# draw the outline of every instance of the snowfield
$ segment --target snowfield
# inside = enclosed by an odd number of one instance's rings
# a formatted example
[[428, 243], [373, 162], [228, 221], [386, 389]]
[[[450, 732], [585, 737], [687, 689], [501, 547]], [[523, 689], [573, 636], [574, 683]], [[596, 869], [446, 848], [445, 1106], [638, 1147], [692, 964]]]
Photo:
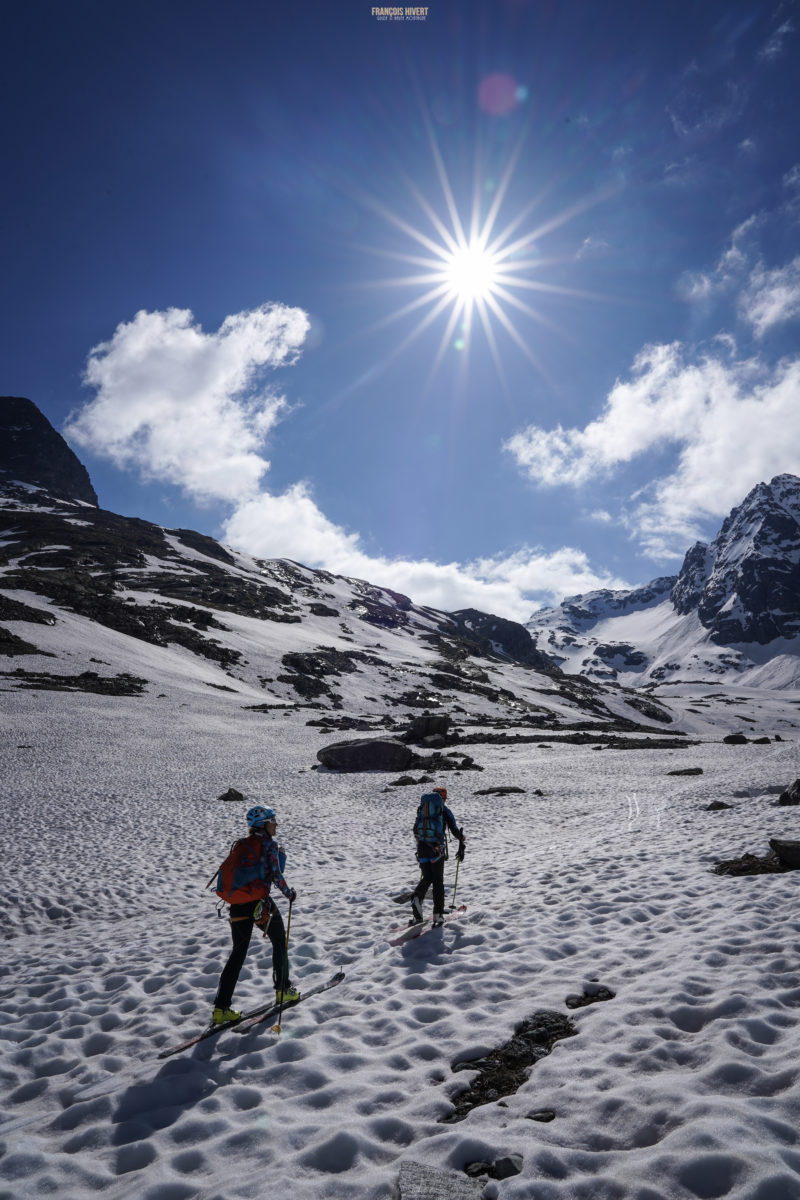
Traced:
[[[207, 686], [222, 673], [177, 647], [167, 652], [138, 642], [140, 657], [126, 668], [151, 680], [142, 696], [114, 697], [32, 690], [3, 692], [3, 997], [0, 1015], [4, 1045], [0, 1197], [194, 1199], [391, 1200], [404, 1159], [459, 1173], [467, 1163], [514, 1152], [524, 1157], [521, 1175], [471, 1186], [488, 1200], [798, 1200], [800, 1196], [800, 920], [796, 873], [730, 879], [710, 873], [715, 859], [766, 852], [770, 836], [800, 838], [799, 809], [776, 807], [777, 793], [798, 776], [797, 693], [730, 693], [724, 705], [701, 700], [712, 688], [661, 696], [679, 712], [679, 726], [704, 740], [677, 750], [610, 750], [570, 744], [467, 746], [484, 771], [448, 774], [449, 802], [468, 837], [456, 898], [469, 906], [465, 917], [402, 947], [388, 947], [386, 933], [407, 919], [408, 909], [391, 898], [416, 882], [411, 825], [421, 787], [386, 788], [393, 775], [311, 771], [319, 746], [349, 737], [308, 726], [309, 710], [245, 711], [251, 696]], [[289, 883], [298, 890], [289, 943], [293, 981], [307, 989], [342, 967], [344, 983], [284, 1015], [282, 1033], [229, 1031], [161, 1062], [157, 1053], [205, 1025], [230, 940], [206, 883], [243, 827], [244, 806], [217, 800], [230, 785], [278, 810]], [[473, 1074], [450, 1069], [507, 1041], [519, 1021], [543, 1008], [571, 1016], [578, 1035], [558, 1042], [517, 1093], [475, 1109], [461, 1123], [441, 1124]], [[241, 1008], [265, 1002], [271, 987], [269, 943], [256, 932], [234, 1001]], [[730, 747], [719, 742], [743, 713], [748, 734], [781, 732], [782, 742]], [[615, 998], [571, 1011], [564, 1004], [591, 981], [611, 989]], [[476, 790], [517, 786], [525, 792], [492, 797]], [[529, 1114], [550, 1109], [556, 1118], [544, 1124]], [[703, 775], [670, 776], [685, 767], [702, 767]], [[715, 798], [733, 807], [707, 813]]]

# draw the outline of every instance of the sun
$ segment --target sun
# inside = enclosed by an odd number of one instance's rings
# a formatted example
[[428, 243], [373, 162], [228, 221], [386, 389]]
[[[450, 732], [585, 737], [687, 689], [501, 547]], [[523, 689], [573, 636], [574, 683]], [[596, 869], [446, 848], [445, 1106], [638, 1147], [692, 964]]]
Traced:
[[486, 301], [492, 296], [499, 279], [498, 262], [495, 256], [482, 245], [478, 239], [474, 239], [468, 243], [450, 252], [444, 264], [443, 273], [450, 297], [466, 306], [471, 306], [477, 301]]
[[[602, 300], [608, 298], [546, 281], [545, 271], [558, 267], [560, 260], [541, 256], [539, 240], [607, 196], [598, 192], [549, 217], [524, 234], [519, 232], [540, 200], [536, 197], [498, 228], [500, 215], [523, 147], [524, 135], [511, 153], [499, 180], [482, 179], [476, 155], [473, 192], [466, 222], [462, 218], [431, 122], [425, 118], [428, 140], [441, 187], [444, 205], [439, 209], [408, 176], [404, 181], [426, 219], [418, 224], [363, 193], [360, 199], [415, 243], [415, 253], [364, 246], [381, 257], [392, 259], [417, 269], [399, 277], [376, 280], [372, 286], [380, 288], [414, 288], [417, 296], [371, 326], [367, 333], [416, 313], [418, 320], [389, 356], [392, 361], [439, 318], [446, 322], [429, 374], [430, 379], [450, 349], [468, 357], [476, 328], [481, 327], [500, 379], [504, 378], [503, 355], [497, 339], [501, 329], [540, 373], [545, 374], [536, 353], [537, 337], [529, 327], [524, 336], [515, 322], [521, 316], [553, 332], [563, 334], [547, 313], [547, 298], [556, 295]], [[526, 299], [537, 295], [536, 308]]]

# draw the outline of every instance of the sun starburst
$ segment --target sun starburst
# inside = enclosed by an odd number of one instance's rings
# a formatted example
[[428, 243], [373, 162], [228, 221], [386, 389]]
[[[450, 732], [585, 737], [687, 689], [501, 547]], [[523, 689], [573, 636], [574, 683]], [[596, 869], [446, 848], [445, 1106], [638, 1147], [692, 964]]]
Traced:
[[[395, 358], [441, 317], [445, 325], [431, 368], [431, 377], [450, 348], [469, 355], [477, 317], [500, 376], [504, 375], [497, 335], [501, 328], [539, 371], [543, 369], [536, 353], [536, 339], [528, 329], [524, 336], [510, 314], [562, 333], [546, 312], [547, 297], [556, 295], [601, 299], [595, 294], [546, 281], [543, 274], [563, 260], [542, 258], [537, 242], [602, 198], [596, 194], [575, 204], [522, 233], [518, 233], [541, 200], [537, 196], [498, 229], [499, 218], [524, 144], [524, 135], [510, 156], [485, 212], [487, 190], [476, 162], [468, 226], [463, 222], [432, 124], [426, 120], [429, 143], [444, 200], [443, 215], [411, 179], [404, 180], [426, 219], [418, 226], [388, 207], [366, 197], [366, 202], [393, 226], [411, 239], [424, 253], [372, 248], [372, 252], [419, 270], [375, 283], [379, 287], [415, 288], [420, 294], [371, 327], [376, 329], [414, 314], [419, 318], [390, 356]], [[538, 293], [540, 301], [536, 308], [523, 297]]]

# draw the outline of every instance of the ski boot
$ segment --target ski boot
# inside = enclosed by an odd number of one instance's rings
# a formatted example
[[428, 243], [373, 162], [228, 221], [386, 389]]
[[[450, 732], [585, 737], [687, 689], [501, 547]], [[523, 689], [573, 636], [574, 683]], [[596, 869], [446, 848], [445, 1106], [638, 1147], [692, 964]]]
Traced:
[[300, 998], [301, 992], [291, 984], [287, 982], [286, 986], [282, 989], [276, 989], [276, 1004], [280, 1005], [296, 1001]]
[[435, 928], [443, 926], [444, 922], [444, 914], [441, 912], [434, 912], [433, 917], [432, 923], [432, 927]]
[[414, 925], [420, 923], [423, 919], [423, 910], [422, 901], [415, 895], [411, 899], [412, 915], [408, 925]]
[[211, 1025], [218, 1025], [237, 1021], [241, 1018], [242, 1013], [229, 1007], [224, 1009], [219, 1007], [215, 1007], [212, 1014]]

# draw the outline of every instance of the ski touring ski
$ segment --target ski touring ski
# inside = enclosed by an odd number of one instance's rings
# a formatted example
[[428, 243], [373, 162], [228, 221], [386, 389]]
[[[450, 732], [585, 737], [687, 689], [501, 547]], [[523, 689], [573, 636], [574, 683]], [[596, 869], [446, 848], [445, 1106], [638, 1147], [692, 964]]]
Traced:
[[[278, 1015], [281, 1010], [281, 1006], [275, 1003], [270, 1009], [253, 1014], [247, 1014], [234, 1025], [236, 1032], [243, 1033], [261, 1024], [268, 1022]], [[328, 980], [304, 992], [296, 1000], [284, 1002], [282, 1011], [286, 1012], [295, 1007], [307, 999], [330, 989], [343, 981], [345, 977], [344, 971], [339, 970]]]
[[[390, 945], [395, 946], [400, 945], [429, 931], [433, 928], [432, 918], [428, 918], [414, 924], [396, 928], [389, 931], [387, 938]], [[461, 917], [467, 910], [466, 905], [461, 905], [456, 908], [444, 914], [444, 921], [446, 922]]]
[[[157, 1057], [161, 1059], [174, 1055], [226, 1030], [235, 1029], [242, 1031], [277, 1016], [280, 1006], [273, 1001], [244, 1013], [238, 1020], [208, 1027], [189, 1039], [160, 1051]], [[344, 973], [339, 971], [324, 983], [306, 991], [297, 1000], [283, 1004], [284, 1012], [311, 996], [333, 987], [344, 979]]]

